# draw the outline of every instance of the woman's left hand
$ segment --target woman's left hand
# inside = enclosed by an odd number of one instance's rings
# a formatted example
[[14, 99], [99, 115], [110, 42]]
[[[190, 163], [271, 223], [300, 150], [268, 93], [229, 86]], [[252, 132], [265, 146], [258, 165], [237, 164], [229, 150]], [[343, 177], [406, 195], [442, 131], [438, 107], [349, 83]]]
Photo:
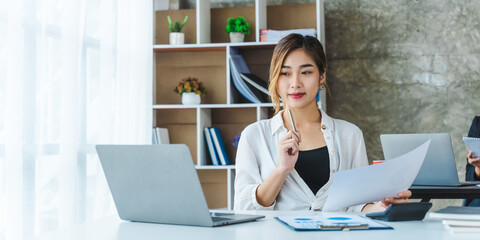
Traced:
[[367, 204], [362, 210], [362, 212], [378, 212], [385, 211], [388, 206], [392, 204], [407, 203], [409, 198], [412, 194], [410, 190], [406, 190], [408, 191], [403, 191], [399, 193], [398, 192], [398, 197], [388, 197], [381, 201], [375, 203]]
[[398, 197], [388, 197], [381, 201], [387, 207], [392, 204], [405, 203], [409, 202], [408, 201], [408, 198], [411, 197], [412, 194], [410, 190], [406, 190], [399, 193], [398, 192]]

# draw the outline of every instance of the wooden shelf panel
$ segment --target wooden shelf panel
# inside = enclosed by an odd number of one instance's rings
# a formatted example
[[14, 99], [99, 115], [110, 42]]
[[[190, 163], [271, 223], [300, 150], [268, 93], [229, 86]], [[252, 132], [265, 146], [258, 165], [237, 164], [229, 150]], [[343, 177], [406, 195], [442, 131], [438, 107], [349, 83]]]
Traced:
[[198, 170], [197, 172], [201, 183], [203, 191], [207, 201], [208, 206], [210, 209], [217, 208], [226, 208], [228, 204], [228, 195], [227, 193], [228, 187], [226, 179], [227, 179], [227, 170]]
[[[283, 5], [267, 6], [267, 28], [275, 30], [282, 30], [297, 29], [310, 28], [317, 29], [316, 22], [316, 6], [315, 2], [310, 4], [289, 4]], [[298, 14], [291, 14], [296, 13]]]
[[169, 132], [169, 139], [171, 144], [186, 144], [189, 148], [193, 158], [196, 165], [197, 161], [197, 147], [196, 136], [197, 134], [196, 109], [182, 109], [181, 111], [172, 109], [163, 109], [161, 110], [157, 110], [154, 112], [156, 120], [154, 124], [156, 128], [157, 127], [167, 128]]
[[189, 76], [198, 78], [201, 83], [205, 86], [207, 93], [201, 100], [203, 104], [219, 104], [226, 103], [226, 51], [183, 51], [181, 52], [158, 52], [155, 54], [156, 62], [156, 91], [155, 104], [181, 104], [181, 96], [174, 92], [175, 86], [184, 78]]
[[192, 51], [209, 51], [213, 50], [222, 51], [227, 47], [233, 47], [241, 49], [255, 49], [269, 47], [273, 49], [276, 45], [275, 43], [263, 42], [245, 42], [241, 43], [212, 43], [190, 44], [176, 45], [162, 44], [158, 44], [153, 46], [154, 52], [169, 52]]

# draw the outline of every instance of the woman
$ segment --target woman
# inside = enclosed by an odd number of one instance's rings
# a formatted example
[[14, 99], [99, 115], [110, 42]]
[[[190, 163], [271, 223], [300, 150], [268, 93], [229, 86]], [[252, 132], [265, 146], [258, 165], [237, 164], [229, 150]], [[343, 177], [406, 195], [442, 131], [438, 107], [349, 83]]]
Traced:
[[[471, 151], [468, 151], [467, 159], [466, 172], [466, 181], [480, 181], [480, 158], [474, 158]], [[468, 133], [468, 137], [473, 137], [480, 138], [480, 116], [476, 116], [473, 120], [470, 129]], [[464, 206], [471, 206], [480, 207], [480, 199], [465, 199], [464, 204]]]
[[[262, 210], [321, 210], [327, 197], [327, 191], [331, 185], [335, 174], [340, 171], [368, 165], [367, 157], [362, 133], [358, 127], [345, 121], [331, 118], [317, 106], [316, 95], [319, 89], [328, 88], [325, 81], [326, 59], [321, 43], [314, 37], [291, 34], [281, 40], [274, 49], [270, 70], [270, 82], [269, 89], [276, 114], [273, 118], [257, 122], [246, 127], [241, 136], [236, 159], [235, 199], [234, 207], [237, 210], [251, 209]], [[351, 207], [343, 210], [368, 212], [385, 210], [389, 204], [407, 202], [412, 192], [405, 191], [398, 194], [398, 198], [387, 198], [380, 202]], [[280, 97], [286, 109], [291, 110], [296, 127], [296, 132], [292, 130], [292, 123], [286, 110], [280, 111]]]

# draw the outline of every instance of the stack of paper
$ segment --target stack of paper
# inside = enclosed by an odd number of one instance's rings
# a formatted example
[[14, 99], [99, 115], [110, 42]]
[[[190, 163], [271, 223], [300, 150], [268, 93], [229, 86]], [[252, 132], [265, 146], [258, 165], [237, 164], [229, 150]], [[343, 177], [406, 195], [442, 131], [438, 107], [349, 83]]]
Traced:
[[445, 208], [432, 212], [429, 213], [429, 218], [436, 219], [461, 220], [467, 220], [480, 221], [480, 207], [466, 207], [454, 206], [450, 206]]
[[443, 224], [447, 230], [448, 230], [453, 233], [459, 232], [470, 233], [480, 233], [480, 221], [476, 221], [456, 220], [443, 220]]

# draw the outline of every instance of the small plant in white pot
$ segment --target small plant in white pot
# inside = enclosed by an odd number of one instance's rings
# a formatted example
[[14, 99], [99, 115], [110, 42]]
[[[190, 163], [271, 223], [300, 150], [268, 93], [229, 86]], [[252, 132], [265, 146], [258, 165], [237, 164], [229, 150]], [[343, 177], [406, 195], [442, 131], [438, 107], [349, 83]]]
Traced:
[[184, 44], [184, 33], [181, 32], [181, 31], [183, 27], [186, 23], [188, 19], [188, 16], [185, 16], [185, 18], [183, 22], [181, 24], [178, 20], [174, 23], [172, 23], [170, 16], [167, 16], [168, 21], [169, 25], [169, 28], [171, 32], [169, 36], [170, 42], [170, 44], [174, 44], [176, 45], [180, 44]]
[[230, 35], [230, 39], [232, 43], [244, 42], [244, 36], [250, 34], [250, 26], [244, 17], [240, 16], [236, 18], [228, 18], [226, 27], [225, 31]]
[[201, 102], [200, 96], [205, 96], [206, 92], [206, 90], [201, 81], [200, 83], [197, 78], [191, 77], [187, 77], [182, 79], [178, 84], [174, 91], [182, 96], [182, 104], [187, 105], [191, 105], [200, 104]]

